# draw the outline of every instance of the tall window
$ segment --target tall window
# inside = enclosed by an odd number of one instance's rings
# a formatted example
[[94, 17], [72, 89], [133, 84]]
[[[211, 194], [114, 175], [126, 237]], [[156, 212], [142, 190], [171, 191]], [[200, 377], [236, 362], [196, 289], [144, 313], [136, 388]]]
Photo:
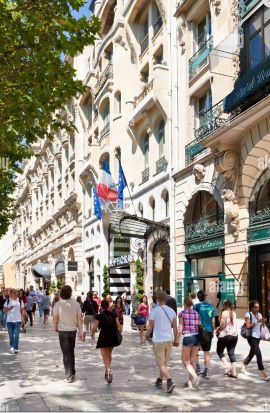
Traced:
[[142, 217], [143, 217], [143, 212], [144, 214], [143, 208], [143, 204], [141, 203], [140, 202], [138, 208], [139, 216]]
[[155, 200], [156, 199], [152, 198], [150, 200], [151, 216], [151, 218], [154, 222], [155, 220]]
[[105, 126], [109, 125], [110, 121], [110, 106], [108, 101], [105, 106], [102, 112], [102, 117], [104, 125]]
[[212, 33], [211, 20], [211, 18], [210, 13], [206, 15], [197, 26], [197, 46], [196, 44], [198, 51], [206, 42], [210, 37]]
[[119, 90], [117, 93], [116, 91], [115, 98], [115, 113], [116, 115], [120, 115], [122, 111], [122, 109], [121, 104], [122, 106], [121, 97], [121, 93]]
[[143, 147], [144, 163], [144, 167], [146, 170], [149, 166], [149, 136], [148, 134], [144, 137], [143, 142]]
[[270, 7], [262, 7], [248, 20], [245, 26], [245, 38], [246, 42], [244, 54], [245, 62], [244, 66], [246, 70], [252, 69], [269, 56], [270, 56]]
[[165, 138], [165, 124], [163, 120], [159, 124], [157, 133], [159, 148], [159, 159], [160, 159], [164, 156]]
[[198, 99], [197, 104], [197, 109], [196, 107], [197, 114], [195, 123], [195, 127], [199, 127], [202, 126], [202, 122], [204, 122], [204, 118], [205, 112], [209, 110], [212, 106], [212, 97], [211, 90], [209, 90], [205, 95]]

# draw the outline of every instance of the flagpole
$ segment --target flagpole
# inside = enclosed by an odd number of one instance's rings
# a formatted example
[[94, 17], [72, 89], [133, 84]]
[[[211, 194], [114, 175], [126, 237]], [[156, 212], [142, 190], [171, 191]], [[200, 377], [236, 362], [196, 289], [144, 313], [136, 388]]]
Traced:
[[[136, 217], [137, 215], [137, 214], [135, 206], [132, 198], [131, 193], [128, 182], [127, 181], [126, 179], [126, 183], [127, 185], [128, 191], [132, 205], [134, 209], [135, 215]], [[123, 173], [124, 173], [120, 159], [118, 155], [116, 153], [116, 158], [118, 159], [119, 163], [120, 167], [121, 166]]]

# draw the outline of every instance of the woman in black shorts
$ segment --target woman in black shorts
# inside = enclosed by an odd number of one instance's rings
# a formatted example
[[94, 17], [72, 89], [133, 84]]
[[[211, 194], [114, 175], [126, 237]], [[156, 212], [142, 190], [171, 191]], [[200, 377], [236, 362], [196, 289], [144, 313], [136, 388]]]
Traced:
[[113, 348], [121, 344], [121, 334], [118, 332], [121, 327], [119, 321], [115, 313], [109, 310], [109, 302], [104, 299], [101, 303], [101, 307], [102, 311], [100, 314], [96, 314], [95, 319], [96, 319], [92, 327], [92, 340], [96, 339], [95, 338], [95, 334], [98, 328], [100, 331], [98, 339], [96, 348], [99, 348], [102, 356], [105, 369], [105, 378], [109, 384], [112, 382], [113, 377], [111, 363], [112, 365], [112, 356]]

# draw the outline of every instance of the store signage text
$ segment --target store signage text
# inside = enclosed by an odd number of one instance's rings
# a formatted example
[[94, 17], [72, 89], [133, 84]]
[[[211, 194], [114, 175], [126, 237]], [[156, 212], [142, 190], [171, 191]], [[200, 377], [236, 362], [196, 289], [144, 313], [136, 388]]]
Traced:
[[212, 250], [224, 247], [224, 237], [218, 237], [220, 238], [216, 238], [195, 243], [186, 245], [185, 250], [186, 254], [197, 253], [204, 251]]
[[132, 253], [128, 254], [130, 255], [125, 255], [118, 257], [116, 257], [110, 260], [109, 265], [111, 267], [115, 267], [126, 264], [129, 264], [137, 258], [136, 254]]

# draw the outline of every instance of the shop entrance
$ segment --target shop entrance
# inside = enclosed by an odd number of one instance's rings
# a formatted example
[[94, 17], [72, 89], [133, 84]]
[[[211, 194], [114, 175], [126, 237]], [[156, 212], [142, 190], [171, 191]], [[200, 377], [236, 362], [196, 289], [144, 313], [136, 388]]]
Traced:
[[221, 299], [220, 286], [221, 278], [218, 276], [211, 276], [207, 277], [195, 277], [190, 280], [190, 291], [196, 293], [200, 290], [204, 290], [206, 292], [207, 296], [206, 300], [210, 303], [216, 308], [218, 308], [221, 303]]
[[[268, 257], [269, 261], [264, 261], [259, 263], [260, 282], [261, 296], [261, 310], [263, 317], [267, 319], [269, 323], [270, 313], [270, 257]], [[263, 257], [263, 256], [259, 258], [265, 259]]]

